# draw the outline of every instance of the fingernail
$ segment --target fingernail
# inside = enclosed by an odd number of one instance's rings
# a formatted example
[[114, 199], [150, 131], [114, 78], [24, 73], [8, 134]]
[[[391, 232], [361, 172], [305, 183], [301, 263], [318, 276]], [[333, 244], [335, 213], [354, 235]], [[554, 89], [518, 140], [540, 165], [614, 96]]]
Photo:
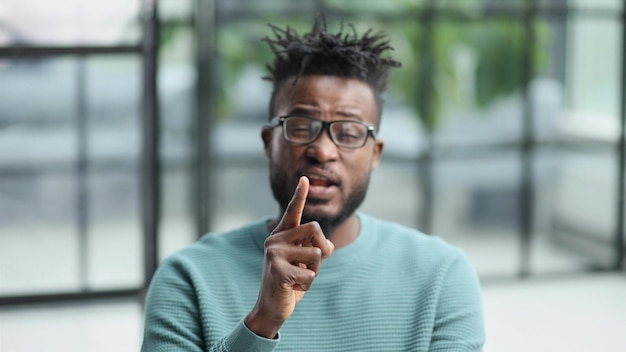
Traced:
[[297, 189], [299, 190], [301, 187], [303, 181], [304, 183], [304, 180], [303, 179], [307, 177], [305, 176], [301, 176], [298, 183]]

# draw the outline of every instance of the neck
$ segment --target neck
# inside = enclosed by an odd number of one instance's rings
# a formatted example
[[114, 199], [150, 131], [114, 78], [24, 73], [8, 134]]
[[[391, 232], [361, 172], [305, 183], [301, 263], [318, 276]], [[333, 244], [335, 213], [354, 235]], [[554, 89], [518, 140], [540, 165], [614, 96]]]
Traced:
[[356, 214], [353, 214], [343, 222], [336, 227], [332, 233], [327, 235], [328, 237], [335, 246], [336, 249], [344, 247], [348, 245], [354, 241], [358, 235], [360, 227], [360, 223]]
[[[333, 243], [336, 249], [344, 247], [348, 245], [354, 241], [358, 235], [360, 228], [360, 224], [357, 216], [354, 213], [333, 229], [326, 229], [322, 228], [326, 237]], [[278, 224], [281, 217], [279, 216], [267, 224], [268, 232], [272, 232]]]

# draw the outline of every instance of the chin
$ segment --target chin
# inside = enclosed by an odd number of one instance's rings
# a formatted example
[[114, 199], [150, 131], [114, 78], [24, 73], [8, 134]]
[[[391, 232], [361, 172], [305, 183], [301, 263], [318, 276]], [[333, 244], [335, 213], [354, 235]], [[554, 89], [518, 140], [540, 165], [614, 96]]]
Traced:
[[332, 218], [339, 217], [341, 212], [342, 206], [333, 205], [331, 202], [323, 200], [307, 199], [305, 207], [303, 212], [303, 216], [317, 217], [328, 218]]
[[322, 231], [327, 238], [330, 238], [334, 233], [335, 229], [343, 223], [351, 215], [341, 211], [333, 211], [321, 209], [305, 209], [302, 216], [302, 223], [307, 223], [312, 221], [316, 221], [320, 226]]
[[338, 203], [325, 200], [322, 201], [313, 199], [307, 199], [305, 207], [303, 213], [303, 217], [308, 217], [315, 221], [317, 217], [318, 218], [325, 219], [345, 219], [346, 217], [345, 211], [348, 210], [343, 203], [339, 204]]
[[316, 208], [312, 209], [305, 209], [302, 216], [303, 222], [318, 221], [326, 221], [329, 219], [333, 219], [338, 217], [340, 215], [335, 212], [328, 211]]

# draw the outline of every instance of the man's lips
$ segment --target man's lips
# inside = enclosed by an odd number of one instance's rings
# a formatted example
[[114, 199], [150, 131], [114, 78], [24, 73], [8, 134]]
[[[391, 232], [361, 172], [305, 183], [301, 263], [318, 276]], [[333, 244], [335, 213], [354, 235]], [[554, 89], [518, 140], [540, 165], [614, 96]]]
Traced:
[[324, 170], [307, 170], [302, 172], [300, 176], [306, 176], [309, 180], [311, 186], [328, 187], [333, 186], [339, 186], [340, 184], [338, 177], [334, 173]]
[[325, 178], [311, 177], [309, 177], [310, 185], [313, 187], [329, 187], [334, 184], [333, 183], [333, 182]]
[[316, 199], [326, 199], [332, 196], [337, 190], [340, 184], [337, 177], [333, 174], [329, 172], [321, 170], [316, 170], [314, 171], [304, 172], [303, 175], [308, 177], [310, 184], [309, 194], [309, 198]]

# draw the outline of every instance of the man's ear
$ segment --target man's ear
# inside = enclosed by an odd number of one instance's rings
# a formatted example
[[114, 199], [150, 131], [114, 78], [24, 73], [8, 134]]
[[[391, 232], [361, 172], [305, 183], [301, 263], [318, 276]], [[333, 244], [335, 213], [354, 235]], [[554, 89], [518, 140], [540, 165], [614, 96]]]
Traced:
[[273, 128], [269, 126], [263, 126], [261, 130], [261, 136], [263, 141], [265, 154], [269, 159], [270, 155], [270, 151], [273, 132]]
[[375, 139], [375, 144], [373, 148], [373, 153], [372, 160], [371, 171], [375, 171], [378, 167], [384, 146], [384, 141], [381, 139]]

